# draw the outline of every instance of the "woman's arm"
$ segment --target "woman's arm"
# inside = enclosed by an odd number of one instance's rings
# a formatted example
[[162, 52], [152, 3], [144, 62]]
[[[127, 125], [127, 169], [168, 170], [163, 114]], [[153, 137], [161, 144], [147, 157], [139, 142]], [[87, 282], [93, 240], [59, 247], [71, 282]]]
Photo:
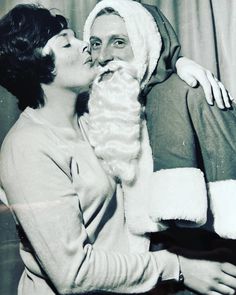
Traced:
[[195, 62], [185, 57], [180, 57], [180, 50], [181, 46], [174, 30], [167, 18], [163, 14], [156, 6], [143, 4], [146, 9], [151, 13], [154, 18], [156, 22], [161, 35], [163, 44], [161, 56], [158, 62], [157, 69], [158, 76], [154, 78], [160, 83], [164, 81], [172, 72], [177, 72], [180, 78], [185, 81], [188, 85], [192, 87], [196, 87], [198, 83], [202, 86], [204, 91], [207, 102], [212, 106], [214, 99], [219, 108], [229, 108], [231, 104], [232, 98], [229, 93], [221, 82], [217, 80], [211, 72]]
[[188, 85], [192, 87], [196, 87], [198, 83], [201, 85], [204, 91], [206, 100], [207, 100], [208, 104], [212, 105], [214, 100], [215, 100], [218, 107], [222, 109], [231, 107], [231, 103], [233, 99], [230, 94], [225, 88], [224, 86], [211, 72], [192, 60], [185, 57], [180, 57], [177, 61], [175, 66], [178, 74], [181, 79], [185, 81]]
[[179, 268], [176, 255], [163, 251], [156, 253], [134, 254], [125, 254], [99, 249], [94, 249], [90, 242], [83, 221], [83, 213], [80, 209], [79, 202], [79, 197], [75, 191], [69, 174], [65, 167], [65, 161], [55, 145], [45, 136], [40, 136], [40, 130], [36, 130], [33, 134], [28, 132], [24, 134], [14, 134], [14, 138], [4, 145], [1, 155], [1, 179], [12, 209], [16, 217], [24, 231], [32, 247], [39, 264], [60, 294], [79, 293], [93, 291], [106, 291], [124, 293], [139, 293], [147, 291], [154, 287], [159, 279], [178, 279]]
[[[13, 143], [4, 145], [1, 155], [1, 178], [13, 211], [24, 231], [32, 247], [38, 263], [60, 294], [75, 293], [94, 291], [106, 291], [122, 293], [140, 293], [148, 290], [155, 286], [158, 280], [178, 279], [179, 275], [178, 261], [176, 255], [165, 251], [160, 251], [155, 253], [133, 254], [125, 254], [103, 250], [95, 250], [88, 240], [88, 236], [83, 221], [83, 213], [79, 208], [79, 198], [74, 190], [70, 176], [64, 165], [64, 159], [60, 155], [55, 156], [56, 148], [36, 131], [33, 136], [15, 137]], [[213, 288], [216, 283], [216, 276], [208, 276], [207, 284], [203, 291]], [[217, 273], [222, 276], [220, 264], [213, 263], [210, 268], [212, 273]], [[183, 269], [187, 283], [189, 281], [188, 272]], [[186, 260], [184, 265], [193, 266], [192, 261]], [[201, 275], [205, 268], [205, 264], [201, 264]]]

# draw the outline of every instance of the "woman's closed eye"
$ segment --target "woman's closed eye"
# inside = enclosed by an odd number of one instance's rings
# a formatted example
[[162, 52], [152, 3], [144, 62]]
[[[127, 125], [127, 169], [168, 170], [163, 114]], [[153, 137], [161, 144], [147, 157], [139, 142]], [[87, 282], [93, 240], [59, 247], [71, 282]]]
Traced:
[[72, 44], [68, 43], [65, 45], [61, 47], [66, 48], [71, 47], [71, 45]]

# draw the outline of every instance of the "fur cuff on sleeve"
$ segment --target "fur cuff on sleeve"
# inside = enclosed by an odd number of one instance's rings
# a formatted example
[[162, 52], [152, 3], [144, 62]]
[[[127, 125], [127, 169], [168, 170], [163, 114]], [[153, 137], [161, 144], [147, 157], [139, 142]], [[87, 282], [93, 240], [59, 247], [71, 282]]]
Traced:
[[173, 169], [165, 169], [155, 172], [151, 178], [150, 193], [149, 214], [152, 220], [156, 222], [163, 222], [171, 220], [174, 220], [178, 226], [193, 227], [202, 225], [206, 222], [207, 214], [207, 194], [205, 182], [203, 174], [199, 169], [193, 168], [175, 168]]
[[224, 181], [210, 182], [209, 184], [209, 188], [210, 204], [214, 219], [214, 229], [217, 234], [224, 238], [236, 239], [236, 180], [222, 180]]

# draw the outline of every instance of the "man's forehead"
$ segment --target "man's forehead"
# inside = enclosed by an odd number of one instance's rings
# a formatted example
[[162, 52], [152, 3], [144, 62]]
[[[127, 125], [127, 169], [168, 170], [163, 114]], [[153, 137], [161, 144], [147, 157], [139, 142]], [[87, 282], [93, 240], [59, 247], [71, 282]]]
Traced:
[[128, 37], [126, 26], [124, 21], [120, 16], [112, 14], [108, 14], [110, 15], [103, 15], [99, 16], [95, 19], [93, 24], [91, 28], [91, 37], [106, 38], [112, 36], [119, 35]]

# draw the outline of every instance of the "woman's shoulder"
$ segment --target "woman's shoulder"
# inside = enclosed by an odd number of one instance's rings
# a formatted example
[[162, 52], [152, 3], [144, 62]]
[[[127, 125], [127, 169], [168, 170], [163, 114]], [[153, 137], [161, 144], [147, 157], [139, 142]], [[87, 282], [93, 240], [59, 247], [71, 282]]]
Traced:
[[1, 153], [10, 150], [18, 150], [19, 152], [22, 150], [27, 151], [35, 149], [39, 149], [48, 144], [51, 137], [48, 130], [41, 125], [33, 121], [28, 118], [22, 113], [19, 118], [11, 128], [7, 134], [2, 144]]
[[4, 140], [1, 148], [0, 157], [0, 170], [3, 168], [0, 174], [2, 177], [8, 173], [12, 173], [13, 169], [18, 168], [29, 171], [29, 166], [32, 171], [36, 169], [37, 170], [39, 166], [43, 169], [45, 169], [45, 173], [54, 166], [60, 167], [60, 170], [70, 177], [69, 165], [70, 161], [70, 151], [62, 144], [59, 141], [48, 126], [44, 124], [41, 124], [22, 113], [19, 118], [10, 130]]

